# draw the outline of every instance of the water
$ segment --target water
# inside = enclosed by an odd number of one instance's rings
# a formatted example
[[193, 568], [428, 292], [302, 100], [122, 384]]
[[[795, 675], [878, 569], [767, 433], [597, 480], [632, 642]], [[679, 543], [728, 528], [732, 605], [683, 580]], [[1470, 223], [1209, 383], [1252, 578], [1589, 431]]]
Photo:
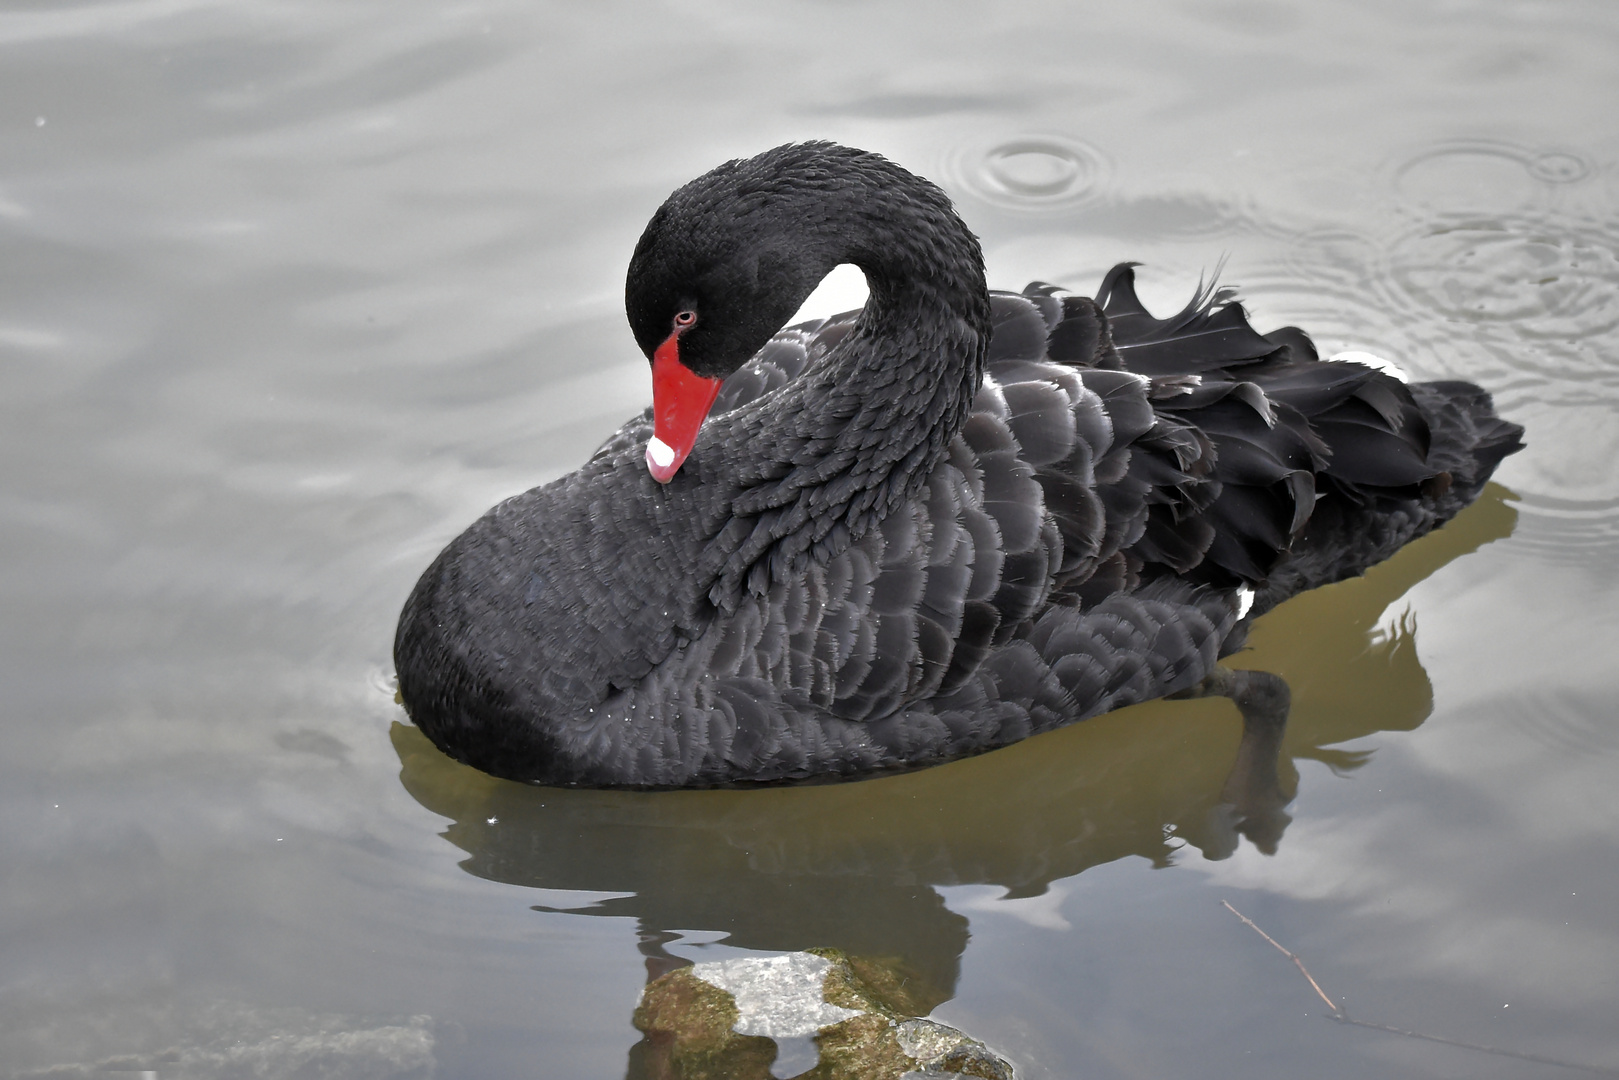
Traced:
[[[1570, 1070], [1332, 1022], [1296, 968], [1219, 905], [1225, 899], [1294, 952], [1351, 1016], [1455, 1040], [1619, 1070], [1611, 1004], [1619, 995], [1619, 727], [1613, 712], [1619, 595], [1619, 128], [1619, 14], [1609, 2], [1075, 5], [352, 3], [52, 0], [0, 10], [0, 545], [0, 686], [0, 1068], [20, 1076], [156, 1071], [159, 1076], [622, 1077], [638, 1034], [628, 1022], [644, 981], [674, 963], [827, 945], [907, 971], [917, 1006], [1006, 1052], [1026, 1077], [1243, 1076], [1562, 1077]], [[720, 160], [808, 136], [877, 149], [946, 185], [984, 241], [994, 284], [1017, 288], [1033, 277], [1089, 289], [1112, 261], [1138, 258], [1147, 302], [1171, 307], [1221, 259], [1263, 328], [1296, 321], [1325, 347], [1388, 354], [1418, 376], [1479, 380], [1529, 435], [1477, 509], [1364, 578], [1297, 600], [1263, 619], [1240, 663], [1285, 674], [1295, 694], [1282, 772], [1298, 793], [1281, 837], [1240, 838], [1218, 809], [1239, 726], [1224, 702], [1155, 703], [913, 777], [803, 790], [643, 795], [533, 790], [490, 780], [436, 754], [393, 705], [389, 648], [398, 605], [435, 550], [498, 498], [564, 473], [648, 397], [648, 377], [618, 308], [633, 239], [665, 193]]]

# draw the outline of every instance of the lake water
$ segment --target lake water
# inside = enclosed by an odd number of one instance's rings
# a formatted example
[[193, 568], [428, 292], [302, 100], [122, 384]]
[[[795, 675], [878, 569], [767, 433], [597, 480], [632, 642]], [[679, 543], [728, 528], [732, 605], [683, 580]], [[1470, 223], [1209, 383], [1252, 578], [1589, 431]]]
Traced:
[[[881, 959], [914, 978], [919, 1008], [1004, 1052], [1024, 1077], [1564, 1077], [1573, 1069], [1333, 1021], [1297, 968], [1221, 905], [1224, 900], [1293, 952], [1353, 1018], [1513, 1053], [1619, 1071], [1619, 250], [1619, 8], [1611, 0], [1067, 3], [639, 3], [34, 0], [0, 7], [0, 738], [0, 1072], [21, 1076], [622, 1078], [639, 1035], [629, 1022], [645, 980], [679, 963], [826, 946]], [[1034, 277], [1089, 290], [1113, 261], [1136, 258], [1147, 303], [1170, 309], [1221, 260], [1262, 329], [1297, 322], [1325, 347], [1389, 355], [1421, 378], [1470, 377], [1528, 434], [1477, 507], [1364, 578], [1305, 596], [1265, 617], [1238, 664], [1284, 674], [1295, 699], [1282, 757], [1291, 824], [1259, 844], [1232, 831], [1219, 805], [1240, 728], [1229, 702], [1154, 703], [915, 776], [812, 789], [638, 795], [532, 789], [489, 779], [439, 756], [393, 703], [390, 642], [401, 601], [437, 549], [494, 501], [572, 469], [651, 392], [621, 311], [624, 265], [646, 218], [673, 187], [724, 159], [810, 136], [876, 149], [945, 185], [985, 243], [992, 284], [1017, 289]]]

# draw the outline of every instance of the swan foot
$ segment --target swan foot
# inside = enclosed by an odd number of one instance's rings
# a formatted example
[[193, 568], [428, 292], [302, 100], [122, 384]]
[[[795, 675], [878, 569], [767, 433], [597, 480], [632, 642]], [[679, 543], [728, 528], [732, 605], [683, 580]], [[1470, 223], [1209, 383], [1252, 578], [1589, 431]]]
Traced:
[[1293, 797], [1283, 790], [1279, 774], [1279, 755], [1290, 709], [1291, 693], [1285, 680], [1270, 672], [1226, 668], [1218, 665], [1196, 686], [1171, 696], [1178, 698], [1224, 696], [1236, 704], [1243, 719], [1243, 732], [1234, 764], [1224, 783], [1212, 823], [1216, 849], [1205, 851], [1207, 858], [1223, 858], [1234, 852], [1239, 834], [1246, 837], [1262, 852], [1273, 855], [1291, 817], [1284, 809]]

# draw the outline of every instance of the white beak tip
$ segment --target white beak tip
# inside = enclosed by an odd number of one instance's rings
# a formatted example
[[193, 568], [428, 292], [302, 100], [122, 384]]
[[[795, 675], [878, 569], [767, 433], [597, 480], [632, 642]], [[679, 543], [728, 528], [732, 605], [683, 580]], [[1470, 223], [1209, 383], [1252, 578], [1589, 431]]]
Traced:
[[647, 460], [655, 467], [659, 469], [667, 469], [674, 461], [676, 455], [674, 449], [654, 435], [648, 442], [646, 452]]
[[674, 449], [660, 439], [654, 436], [647, 444], [645, 456], [648, 470], [652, 477], [660, 484], [667, 484], [679, 469], [683, 460]]

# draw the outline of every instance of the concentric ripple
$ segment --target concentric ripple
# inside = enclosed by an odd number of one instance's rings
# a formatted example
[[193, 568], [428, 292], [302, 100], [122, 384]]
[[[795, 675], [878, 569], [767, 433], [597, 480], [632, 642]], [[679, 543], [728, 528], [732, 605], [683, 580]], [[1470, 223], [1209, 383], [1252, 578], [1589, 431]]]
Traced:
[[1619, 234], [1605, 222], [1546, 211], [1484, 216], [1437, 215], [1391, 240], [1383, 250], [1380, 270], [1371, 280], [1378, 301], [1399, 319], [1461, 345], [1474, 357], [1486, 356], [1534, 385], [1523, 387], [1531, 396], [1588, 403], [1605, 400], [1619, 406]]
[[1387, 244], [1382, 272], [1374, 278], [1378, 293], [1395, 317], [1421, 329], [1444, 355], [1449, 372], [1492, 388], [1503, 411], [1526, 426], [1531, 453], [1509, 462], [1504, 477], [1527, 488], [1515, 541], [1548, 561], [1582, 563], [1619, 553], [1619, 477], [1610, 466], [1619, 445], [1619, 237], [1609, 215], [1585, 216], [1551, 208], [1479, 215], [1435, 214]]
[[1397, 360], [1419, 379], [1461, 378], [1490, 388], [1502, 413], [1527, 427], [1528, 452], [1506, 461], [1501, 480], [1521, 493], [1514, 544], [1544, 562], [1574, 566], [1611, 565], [1619, 555], [1619, 473], [1610, 466], [1619, 452], [1619, 217], [1603, 181], [1607, 173], [1579, 153], [1472, 141], [1433, 147], [1402, 159], [1387, 177], [1395, 205], [1388, 232], [1325, 224], [1298, 232], [1273, 262], [1243, 267], [1241, 283], [1257, 309], [1308, 328], [1324, 352], [1359, 348]]
[[1546, 203], [1561, 196], [1558, 190], [1591, 177], [1596, 171], [1592, 163], [1582, 155], [1565, 149], [1541, 150], [1512, 143], [1492, 140], [1451, 140], [1432, 145], [1395, 161], [1391, 167], [1391, 187], [1406, 203], [1448, 212], [1509, 211]]
[[1540, 149], [1499, 141], [1455, 140], [1427, 147], [1394, 163], [1389, 182], [1414, 225], [1388, 241], [1375, 281], [1382, 299], [1418, 326], [1439, 316], [1448, 332], [1488, 348], [1511, 368], [1553, 384], [1598, 384], [1598, 395], [1619, 401], [1619, 366], [1613, 362], [1619, 335], [1619, 231], [1615, 231], [1613, 208], [1600, 185], [1584, 183], [1600, 172], [1588, 158], [1570, 149]]
[[1554, 184], [1572, 183], [1585, 179], [1593, 172], [1591, 164], [1580, 156], [1568, 152], [1554, 151], [1540, 154], [1527, 161], [1526, 168], [1530, 175], [1539, 180]]
[[945, 169], [955, 184], [991, 204], [1008, 209], [1036, 211], [1070, 207], [1090, 200], [1100, 193], [1111, 170], [1110, 162], [1100, 151], [1086, 143], [1059, 135], [1028, 135], [1007, 140], [986, 148], [969, 148], [954, 156]]
[[1598, 564], [1612, 565], [1619, 556], [1619, 498], [1576, 500], [1548, 497], [1537, 492], [1522, 497], [1519, 506], [1519, 524], [1514, 534], [1514, 544], [1551, 564], [1582, 567]]
[[1416, 304], [1455, 320], [1509, 323], [1524, 337], [1568, 341], [1608, 334], [1619, 326], [1619, 259], [1614, 246], [1616, 238], [1598, 231], [1593, 224], [1517, 218], [1438, 220], [1398, 239], [1388, 253], [1395, 281]]

